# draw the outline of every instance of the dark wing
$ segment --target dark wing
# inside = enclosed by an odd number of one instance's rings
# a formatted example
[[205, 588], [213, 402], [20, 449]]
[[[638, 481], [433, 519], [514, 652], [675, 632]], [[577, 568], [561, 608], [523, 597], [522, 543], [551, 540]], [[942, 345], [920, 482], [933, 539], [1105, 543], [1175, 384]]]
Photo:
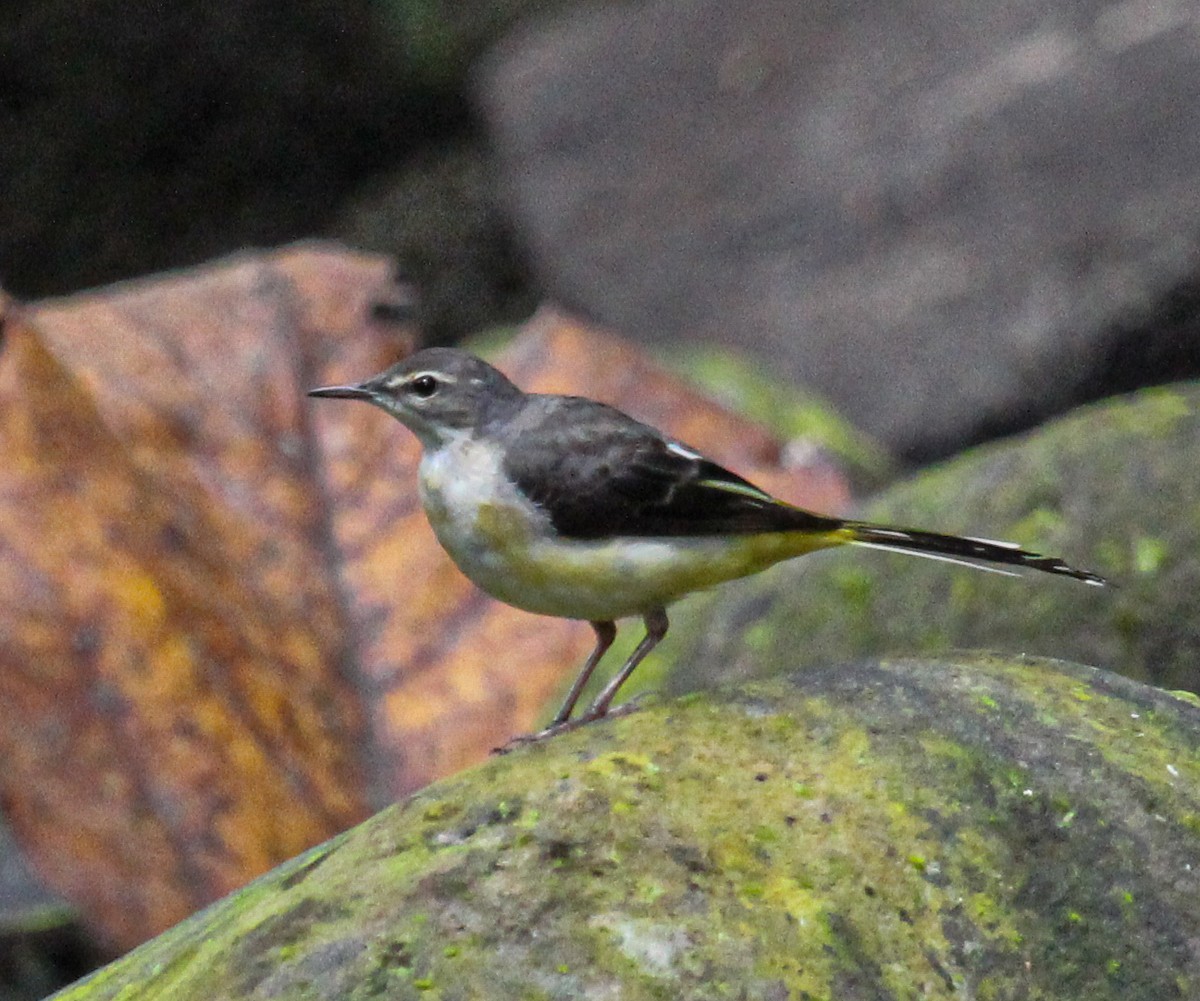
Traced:
[[556, 531], [566, 537], [585, 540], [619, 536], [694, 536], [796, 530], [828, 531], [841, 525], [840, 520], [822, 518], [774, 499], [748, 481], [617, 410], [594, 401], [575, 397], [540, 397], [535, 407], [508, 428], [505, 471], [525, 495], [547, 512]]

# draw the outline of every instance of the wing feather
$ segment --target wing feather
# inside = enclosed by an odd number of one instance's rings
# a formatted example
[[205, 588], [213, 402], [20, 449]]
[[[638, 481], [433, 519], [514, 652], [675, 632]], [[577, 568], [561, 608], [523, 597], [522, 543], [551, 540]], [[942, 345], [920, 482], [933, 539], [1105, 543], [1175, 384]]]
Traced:
[[524, 495], [546, 511], [556, 531], [565, 537], [584, 540], [617, 537], [696, 536], [798, 530], [831, 531], [843, 522], [818, 516], [779, 501], [741, 477], [676, 441], [608, 406], [578, 397], [545, 398], [538, 419], [521, 423], [507, 442], [505, 470]]

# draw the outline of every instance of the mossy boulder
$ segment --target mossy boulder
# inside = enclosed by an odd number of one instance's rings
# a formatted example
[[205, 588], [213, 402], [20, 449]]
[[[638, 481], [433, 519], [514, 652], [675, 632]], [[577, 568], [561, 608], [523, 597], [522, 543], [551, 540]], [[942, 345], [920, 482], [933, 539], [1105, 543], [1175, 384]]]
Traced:
[[842, 658], [901, 653], [934, 654], [961, 647], [980, 647], [1058, 657], [1099, 666], [1168, 688], [1200, 691], [1200, 603], [1200, 385], [1193, 383], [1149, 390], [1085, 408], [1025, 436], [978, 449], [887, 490], [859, 514], [868, 520], [1013, 541], [1108, 576], [1115, 586], [1101, 589], [1030, 571], [1020, 581], [906, 556], [845, 548], [809, 556], [680, 603], [672, 612], [672, 631], [637, 683], [679, 692], [720, 681], [765, 676]]
[[1062, 663], [975, 655], [826, 666], [716, 695], [692, 695], [531, 746], [435, 785], [256, 881], [60, 995], [73, 1001], [231, 999], [738, 999], [1033, 998], [1150, 1001], [1197, 996], [1200, 986], [1200, 707], [1106, 672]]

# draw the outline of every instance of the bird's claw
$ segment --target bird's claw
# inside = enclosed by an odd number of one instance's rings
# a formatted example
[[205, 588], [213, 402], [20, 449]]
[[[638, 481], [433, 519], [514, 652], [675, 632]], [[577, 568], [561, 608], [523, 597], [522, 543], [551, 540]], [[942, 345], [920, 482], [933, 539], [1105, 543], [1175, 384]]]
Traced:
[[491, 754], [497, 756], [504, 755], [521, 747], [536, 743], [564, 733], [571, 732], [595, 721], [614, 719], [629, 715], [641, 709], [640, 702], [646, 693], [641, 693], [618, 706], [601, 713], [595, 713], [591, 710], [576, 718], [557, 722], [538, 732], [513, 737], [503, 744], [492, 749]]

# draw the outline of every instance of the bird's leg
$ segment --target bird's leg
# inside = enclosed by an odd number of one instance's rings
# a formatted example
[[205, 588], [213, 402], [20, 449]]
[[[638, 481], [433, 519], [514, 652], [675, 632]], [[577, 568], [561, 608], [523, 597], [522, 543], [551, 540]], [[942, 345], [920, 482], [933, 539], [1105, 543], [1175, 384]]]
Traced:
[[643, 658], [653, 649], [666, 633], [669, 625], [665, 610], [658, 609], [644, 616], [647, 633], [616, 676], [605, 687], [587, 711], [574, 719], [569, 718], [581, 692], [602, 656], [609, 649], [616, 635], [616, 624], [610, 621], [592, 622], [597, 638], [597, 643], [576, 680], [561, 710], [549, 727], [537, 733], [513, 738], [501, 746], [493, 749], [493, 754], [505, 754], [515, 749], [577, 728], [592, 721], [608, 715], [621, 715], [636, 710], [635, 701], [630, 701], [609, 712], [612, 700]]
[[595, 632], [597, 640], [596, 644], [572, 686], [562, 706], [552, 722], [551, 727], [564, 723], [569, 719], [581, 693], [598, 663], [613, 643], [617, 632], [615, 622], [611, 621], [592, 621], [590, 624]]
[[581, 718], [582, 722], [600, 718], [607, 714], [614, 697], [646, 655], [658, 644], [668, 631], [669, 622], [665, 609], [659, 608], [648, 613], [643, 617], [647, 633], [618, 673], [606, 686]]

